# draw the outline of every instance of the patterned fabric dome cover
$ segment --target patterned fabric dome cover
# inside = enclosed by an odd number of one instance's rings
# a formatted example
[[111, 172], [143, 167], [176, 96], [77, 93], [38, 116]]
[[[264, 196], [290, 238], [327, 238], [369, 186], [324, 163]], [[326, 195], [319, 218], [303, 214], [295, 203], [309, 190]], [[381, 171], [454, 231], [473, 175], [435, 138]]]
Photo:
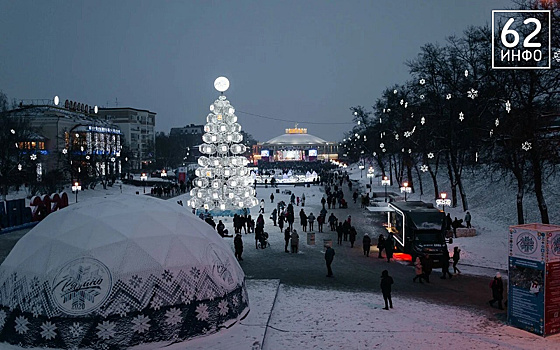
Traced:
[[163, 345], [214, 332], [223, 327], [228, 327], [246, 315], [249, 310], [243, 272], [233, 255], [231, 249], [209, 225], [177, 204], [143, 196], [121, 196], [94, 199], [65, 208], [50, 215], [19, 240], [0, 268], [0, 341], [27, 346], [65, 348], [123, 349], [137, 344], [158, 342]]

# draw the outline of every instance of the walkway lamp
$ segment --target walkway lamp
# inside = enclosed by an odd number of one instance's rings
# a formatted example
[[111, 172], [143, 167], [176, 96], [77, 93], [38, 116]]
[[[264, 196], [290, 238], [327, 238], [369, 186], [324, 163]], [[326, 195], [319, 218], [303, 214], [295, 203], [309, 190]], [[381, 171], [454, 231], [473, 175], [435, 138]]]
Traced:
[[387, 202], [387, 186], [390, 186], [390, 181], [387, 176], [384, 176], [381, 182], [382, 186], [384, 186], [385, 190], [385, 202]]

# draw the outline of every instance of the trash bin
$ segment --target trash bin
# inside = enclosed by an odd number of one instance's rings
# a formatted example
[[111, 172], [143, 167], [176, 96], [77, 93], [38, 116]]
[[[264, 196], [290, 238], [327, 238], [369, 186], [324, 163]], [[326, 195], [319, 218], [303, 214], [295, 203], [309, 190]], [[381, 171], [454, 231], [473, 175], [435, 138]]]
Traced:
[[326, 246], [331, 247], [332, 247], [332, 239], [323, 239], [324, 244], [325, 248]]
[[315, 245], [315, 233], [313, 232], [308, 232], [307, 235], [307, 244], [310, 245]]
[[276, 193], [280, 193], [280, 191], [277, 187], [276, 192]]

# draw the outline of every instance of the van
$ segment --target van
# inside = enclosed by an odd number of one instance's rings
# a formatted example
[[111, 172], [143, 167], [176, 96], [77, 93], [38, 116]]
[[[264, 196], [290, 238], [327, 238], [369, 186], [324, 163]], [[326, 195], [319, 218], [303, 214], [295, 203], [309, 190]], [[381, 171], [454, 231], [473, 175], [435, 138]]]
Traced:
[[419, 201], [409, 201], [407, 202], [396, 202], [388, 203], [389, 212], [388, 217], [387, 230], [392, 234], [396, 245], [399, 250], [412, 256], [412, 262], [418, 256], [428, 254], [432, 259], [435, 267], [440, 267], [443, 254], [448, 252], [447, 247], [445, 225], [445, 213], [436, 208], [430, 203], [426, 203]]

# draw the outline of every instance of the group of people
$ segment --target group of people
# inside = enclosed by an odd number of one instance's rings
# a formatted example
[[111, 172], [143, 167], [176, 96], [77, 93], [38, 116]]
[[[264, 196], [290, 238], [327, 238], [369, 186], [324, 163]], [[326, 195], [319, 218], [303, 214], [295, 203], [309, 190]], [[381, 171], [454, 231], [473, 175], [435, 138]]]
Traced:
[[[429, 278], [431, 273], [433, 269], [433, 261], [430, 255], [426, 254], [422, 256], [417, 256], [414, 262], [415, 272], [415, 277], [413, 278], [413, 282], [419, 281], [422, 284], [424, 279], [428, 283], [430, 282]], [[450, 257], [448, 251], [444, 251], [441, 261], [442, 273], [441, 279], [450, 279], [454, 276], [449, 271]], [[457, 266], [460, 259], [460, 254], [461, 250], [456, 245], [454, 248], [452, 260], [453, 260], [453, 265], [454, 274], [460, 274], [461, 272]]]

